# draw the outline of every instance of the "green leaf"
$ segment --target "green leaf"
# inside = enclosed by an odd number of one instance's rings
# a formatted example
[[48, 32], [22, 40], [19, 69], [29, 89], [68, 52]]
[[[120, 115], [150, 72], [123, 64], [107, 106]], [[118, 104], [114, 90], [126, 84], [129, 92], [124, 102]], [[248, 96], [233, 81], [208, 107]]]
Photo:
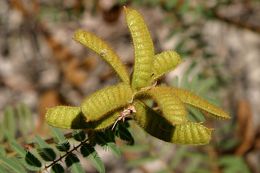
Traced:
[[121, 79], [124, 83], [129, 84], [130, 82], [129, 76], [125, 66], [124, 65], [117, 55], [110, 46], [106, 44], [107, 43], [93, 34], [86, 31], [81, 30], [77, 30], [74, 35], [74, 39], [82, 44], [87, 47], [91, 49], [102, 57], [117, 73]]
[[69, 151], [70, 147], [70, 143], [68, 141], [64, 141], [66, 142], [56, 144], [56, 147], [59, 151], [63, 152], [65, 152]]
[[46, 113], [45, 118], [48, 124], [55, 127], [69, 129], [84, 129], [87, 125], [85, 116], [82, 114], [81, 109], [80, 107], [62, 106], [55, 106], [57, 107], [48, 108]]
[[97, 169], [99, 173], [105, 173], [105, 167], [103, 162], [96, 151], [95, 151], [93, 147], [88, 144], [84, 144], [80, 149], [80, 151], [83, 156], [83, 157], [87, 157], [91, 162], [96, 169]]
[[189, 91], [183, 89], [171, 87], [165, 87], [165, 90], [169, 90], [170, 91], [178, 97], [181, 101], [194, 107], [198, 108], [211, 114], [213, 117], [223, 119], [229, 119], [230, 117], [228, 114], [221, 109], [213, 105], [204, 99], [196, 95]]
[[52, 161], [56, 159], [56, 154], [54, 150], [40, 137], [36, 135], [35, 137], [35, 141], [38, 145], [37, 151], [42, 158], [46, 161]]
[[172, 138], [172, 142], [174, 143], [181, 144], [200, 145], [208, 144], [211, 138], [211, 134], [212, 130], [205, 127], [199, 123], [190, 122], [186, 122], [188, 123], [180, 124], [176, 125], [175, 128], [174, 133]]
[[21, 103], [17, 106], [17, 110], [19, 118], [19, 131], [20, 129], [22, 133], [25, 138], [27, 137], [27, 135], [32, 128], [32, 117], [30, 109], [23, 103]]
[[72, 173], [85, 173], [85, 171], [82, 167], [80, 163], [74, 163], [71, 168]]
[[11, 140], [10, 143], [12, 149], [23, 158], [25, 157], [26, 153], [27, 153], [25, 149], [14, 140]]
[[119, 157], [121, 154], [121, 153], [118, 147], [116, 146], [115, 141], [115, 137], [114, 132], [111, 131], [111, 130], [107, 130], [103, 132], [97, 132], [95, 135], [96, 138], [95, 139], [97, 143], [98, 144], [102, 146], [103, 147], [105, 147], [105, 149], [111, 150], [115, 156]]
[[2, 125], [3, 124], [4, 135], [5, 133], [6, 138], [13, 139], [15, 136], [16, 131], [16, 127], [17, 127], [15, 123], [14, 111], [12, 107], [11, 106], [7, 106], [4, 110], [4, 117]]
[[86, 139], [86, 135], [84, 131], [82, 130], [74, 130], [72, 134], [72, 135], [75, 140], [80, 142], [85, 140]]
[[51, 173], [64, 173], [65, 171], [63, 167], [59, 164], [54, 164], [51, 168]]
[[135, 10], [130, 8], [125, 7], [126, 21], [132, 37], [134, 46], [135, 56], [135, 62], [132, 80], [132, 88], [135, 89], [139, 89], [143, 87], [149, 86], [151, 83], [152, 72], [152, 68], [154, 56], [154, 48], [151, 36], [142, 16], [142, 15]]
[[46, 161], [54, 161], [56, 158], [56, 154], [52, 148], [38, 148], [37, 151], [41, 157], [42, 158]]
[[150, 95], [158, 105], [165, 119], [167, 119], [172, 125], [179, 124], [186, 122], [187, 122], [187, 113], [186, 109], [184, 105], [178, 97], [174, 94], [168, 90], [165, 90], [165, 87], [155, 87], [144, 93]]
[[134, 104], [136, 111], [134, 118], [134, 119], [137, 123], [139, 125], [148, 133], [153, 136], [159, 139], [167, 142], [171, 142], [172, 136], [174, 132], [174, 128], [167, 120], [152, 109], [144, 104], [144, 103], [140, 101], [135, 101]]
[[104, 115], [109, 113], [115, 110], [125, 106], [131, 102], [132, 98], [132, 91], [129, 85], [128, 85], [121, 83], [116, 85], [107, 87], [96, 92], [92, 94], [83, 101], [81, 105], [82, 111], [88, 122], [91, 121], [96, 121], [102, 118]]
[[31, 152], [27, 151], [24, 161], [24, 164], [26, 168], [30, 170], [35, 171], [39, 170], [42, 166], [42, 164], [37, 157], [34, 156]]
[[126, 141], [128, 145], [133, 145], [134, 143], [134, 139], [130, 132], [129, 131], [124, 125], [125, 124], [119, 123], [118, 124], [118, 125], [116, 129], [116, 135], [122, 140]]
[[25, 169], [23, 167], [18, 161], [17, 159], [13, 158], [8, 158], [4, 156], [0, 155], [0, 159], [1, 163], [2, 164], [7, 168], [10, 170], [12, 170], [12, 172], [17, 173], [26, 173]]
[[51, 129], [52, 135], [53, 135], [56, 142], [57, 143], [62, 143], [66, 141], [67, 141], [67, 140], [62, 132], [59, 128], [51, 127], [52, 126], [48, 127]]
[[81, 162], [80, 161], [76, 155], [72, 153], [71, 153], [67, 155], [65, 159], [66, 166], [69, 167], [73, 165], [75, 163]]
[[155, 55], [155, 58], [153, 62], [153, 80], [155, 80], [157, 79], [166, 73], [174, 69], [177, 65], [181, 63], [181, 59], [179, 54], [177, 52], [173, 51], [166, 51], [159, 54]]

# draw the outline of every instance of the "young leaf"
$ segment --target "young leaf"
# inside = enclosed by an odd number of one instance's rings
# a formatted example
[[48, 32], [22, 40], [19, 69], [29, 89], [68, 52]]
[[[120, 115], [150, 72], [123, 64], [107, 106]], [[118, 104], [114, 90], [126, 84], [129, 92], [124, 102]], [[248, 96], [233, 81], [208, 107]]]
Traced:
[[166, 51], [159, 54], [155, 55], [155, 58], [153, 62], [153, 80], [155, 80], [157, 79], [166, 73], [174, 69], [177, 65], [181, 63], [181, 59], [179, 54], [177, 52], [173, 51]]
[[163, 87], [155, 87], [151, 89], [148, 91], [144, 93], [149, 95], [155, 100], [159, 107], [162, 112], [162, 115], [172, 124], [178, 124], [182, 123], [187, 122], [187, 113], [186, 109], [184, 105], [181, 101], [176, 95], [169, 91], [164, 89]]
[[155, 137], [162, 140], [167, 142], [171, 142], [172, 135], [174, 131], [174, 127], [163, 117], [152, 109], [144, 104], [144, 103], [140, 101], [135, 101], [134, 104], [136, 111], [134, 118], [134, 119], [146, 132]]
[[165, 90], [169, 90], [179, 98], [180, 98], [181, 101], [194, 107], [198, 108], [211, 114], [213, 117], [223, 119], [229, 119], [230, 117], [228, 114], [221, 109], [209, 103], [209, 102], [202, 98], [196, 95], [189, 91], [183, 89], [171, 87], [164, 87]]
[[106, 114], [116, 109], [118, 109], [126, 105], [131, 101], [132, 97], [132, 91], [129, 85], [128, 85], [121, 83], [116, 85], [107, 87], [96, 92], [92, 94], [83, 101], [81, 105], [82, 111], [88, 122], [91, 121], [96, 121], [100, 119]]
[[180, 124], [176, 125], [175, 128], [172, 139], [172, 143], [183, 144], [202, 145], [207, 144], [209, 143], [211, 136], [211, 134], [212, 130], [205, 127], [199, 123], [190, 122], [186, 122], [188, 123]]
[[45, 117], [46, 120], [49, 125], [60, 128], [73, 129], [82, 129], [86, 127], [86, 123], [85, 119], [86, 119], [84, 115], [82, 114], [81, 109], [80, 107], [62, 106], [55, 106], [57, 107], [48, 108]]
[[132, 88], [137, 89], [151, 85], [152, 69], [154, 54], [154, 48], [152, 40], [148, 29], [146, 25], [142, 16], [136, 10], [129, 8], [125, 7], [126, 21], [132, 37], [134, 46], [135, 56], [135, 62], [132, 80]]
[[129, 84], [130, 82], [129, 76], [125, 66], [124, 65], [121, 61], [118, 56], [109, 45], [107, 45], [104, 41], [93, 34], [82, 30], [77, 30], [74, 35], [74, 39], [82, 44], [87, 47], [91, 49], [102, 57], [108, 64], [112, 66], [112, 67], [117, 73], [121, 79], [124, 83]]

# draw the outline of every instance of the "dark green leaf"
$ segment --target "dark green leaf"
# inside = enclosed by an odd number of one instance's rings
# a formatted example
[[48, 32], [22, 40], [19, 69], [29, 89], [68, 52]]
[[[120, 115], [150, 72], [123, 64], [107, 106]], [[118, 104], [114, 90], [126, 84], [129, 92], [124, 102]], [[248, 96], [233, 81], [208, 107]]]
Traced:
[[122, 123], [118, 123], [118, 125], [116, 131], [116, 135], [121, 139], [127, 142], [128, 145], [133, 145], [134, 143], [134, 139], [130, 132], [129, 131]]
[[32, 153], [28, 151], [26, 154], [25, 158], [25, 162], [29, 165], [31, 165], [31, 166], [40, 168], [42, 165], [40, 161], [38, 161], [40, 160], [36, 158]]
[[93, 148], [90, 144], [83, 144], [81, 148], [80, 147], [80, 151], [83, 157], [88, 157], [91, 153], [95, 152], [94, 146]]
[[92, 146], [88, 144], [84, 144], [80, 149], [80, 151], [83, 156], [83, 157], [87, 157], [91, 162], [95, 168], [100, 172], [98, 173], [105, 173], [105, 167], [103, 163], [103, 162], [98, 155], [98, 154]]
[[46, 161], [54, 161], [56, 158], [56, 154], [52, 148], [38, 148], [37, 150], [40, 156]]
[[65, 159], [66, 166], [69, 167], [75, 163], [76, 163], [80, 161], [76, 155], [72, 153], [70, 153], [70, 155], [69, 153]]
[[84, 141], [86, 139], [86, 135], [84, 131], [82, 130], [76, 130], [74, 131], [73, 132], [73, 138], [77, 141]]
[[58, 143], [56, 146], [56, 148], [60, 151], [64, 152], [69, 151], [70, 147], [70, 143], [67, 141], [66, 141], [62, 143]]
[[65, 171], [63, 167], [59, 164], [54, 164], [51, 168], [51, 173], [64, 173]]

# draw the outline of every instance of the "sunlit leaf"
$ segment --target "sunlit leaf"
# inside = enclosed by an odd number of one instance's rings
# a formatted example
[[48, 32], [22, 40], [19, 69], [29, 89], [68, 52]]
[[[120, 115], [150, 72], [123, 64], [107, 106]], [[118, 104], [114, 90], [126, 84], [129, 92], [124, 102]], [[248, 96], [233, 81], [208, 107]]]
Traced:
[[151, 83], [152, 72], [152, 68], [154, 56], [154, 48], [152, 40], [148, 29], [145, 23], [143, 18], [140, 13], [133, 9], [125, 7], [126, 21], [132, 37], [134, 46], [135, 58], [135, 62], [132, 80], [132, 87], [135, 89], [139, 89], [143, 87], [149, 86]]
[[221, 109], [213, 105], [204, 99], [196, 95], [189, 91], [183, 89], [170, 87], [165, 87], [165, 90], [170, 90], [183, 102], [190, 105], [200, 109], [209, 113], [212, 115], [214, 116], [212, 117], [223, 119], [229, 119], [230, 117], [228, 114]]
[[125, 66], [124, 65], [121, 61], [118, 56], [108, 44], [104, 41], [93, 34], [89, 32], [81, 30], [77, 30], [74, 35], [74, 39], [82, 44], [87, 47], [91, 49], [101, 56], [108, 64], [112, 66], [112, 67], [117, 73], [123, 82], [127, 83], [128, 84], [130, 83], [129, 76]]
[[100, 119], [106, 114], [114, 110], [129, 104], [132, 98], [132, 91], [129, 85], [128, 85], [121, 83], [120, 84], [112, 86], [107, 87], [96, 92], [92, 94], [83, 101], [81, 105], [82, 111], [87, 121], [96, 121]]
[[169, 91], [164, 89], [163, 87], [155, 87], [144, 93], [150, 95], [158, 105], [160, 109], [162, 112], [162, 116], [166, 119], [172, 124], [178, 124], [182, 123], [187, 122], [187, 113], [186, 109], [184, 105], [181, 101], [176, 95]]
[[153, 80], [155, 80], [163, 75], [168, 72], [174, 69], [177, 65], [181, 63], [181, 59], [179, 54], [177, 52], [173, 51], [166, 51], [156, 55], [155, 54], [155, 58], [153, 62], [153, 72], [152, 77], [153, 75]]

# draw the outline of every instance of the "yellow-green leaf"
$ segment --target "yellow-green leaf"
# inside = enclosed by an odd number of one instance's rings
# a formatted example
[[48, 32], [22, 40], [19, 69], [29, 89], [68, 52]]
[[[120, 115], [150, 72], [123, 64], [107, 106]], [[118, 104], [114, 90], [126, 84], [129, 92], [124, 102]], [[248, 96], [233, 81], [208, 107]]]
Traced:
[[177, 65], [181, 63], [181, 59], [179, 54], [177, 52], [173, 51], [166, 51], [156, 55], [155, 54], [155, 58], [153, 62], [153, 80], [155, 80], [163, 75], [168, 72], [174, 69]]
[[171, 87], [164, 87], [165, 89], [170, 91], [174, 94], [179, 97], [181, 101], [185, 103], [200, 109], [213, 115], [213, 117], [223, 119], [228, 119], [230, 118], [229, 114], [224, 111], [216, 106], [210, 103], [206, 100], [201, 97], [200, 97], [189, 91], [183, 89]]
[[108, 128], [112, 126], [116, 121], [119, 117], [122, 110], [118, 110], [120, 111], [113, 112], [107, 115], [106, 115], [101, 119], [97, 121], [89, 122], [86, 127], [86, 128], [91, 129], [98, 131], [99, 130], [103, 130]]
[[132, 91], [129, 85], [123, 83], [116, 85], [107, 87], [103, 89], [99, 90], [88, 97], [82, 102], [81, 107], [83, 113], [86, 118], [87, 122], [92, 121], [96, 121], [100, 119], [105, 115], [130, 103], [132, 98]]
[[188, 144], [199, 145], [208, 144], [211, 138], [211, 135], [212, 129], [209, 129], [199, 123], [190, 122], [186, 122], [188, 123], [180, 124], [176, 125], [175, 128], [173, 135], [172, 140], [173, 143], [182, 144]]
[[152, 40], [148, 29], [146, 25], [142, 16], [136, 10], [129, 8], [125, 8], [126, 18], [127, 24], [131, 34], [133, 40], [135, 55], [135, 62], [132, 80], [132, 87], [135, 89], [139, 89], [143, 87], [149, 86], [151, 84], [153, 59], [154, 59], [154, 49]]
[[162, 111], [162, 115], [171, 123], [174, 125], [175, 124], [179, 124], [188, 121], [187, 114], [187, 112], [185, 106], [177, 96], [171, 92], [167, 90], [166, 90], [162, 87], [154, 87], [149, 90], [143, 93], [151, 97], [158, 105], [161, 111]]
[[82, 113], [80, 107], [62, 106], [55, 106], [57, 107], [48, 108], [46, 113], [45, 118], [48, 124], [55, 127], [69, 129], [81, 129], [85, 128], [86, 124], [85, 118]]
[[82, 44], [87, 47], [91, 49], [101, 56], [108, 64], [112, 66], [112, 67], [117, 73], [123, 82], [128, 83], [129, 85], [130, 81], [129, 76], [125, 66], [119, 58], [118, 56], [108, 44], [104, 41], [93, 34], [89, 32], [81, 30], [77, 30], [74, 35], [74, 39]]
[[135, 116], [134, 114], [134, 119], [137, 123], [139, 125], [148, 133], [153, 136], [159, 139], [170, 143], [173, 135], [174, 126], [171, 125], [166, 119], [149, 107], [144, 104], [143, 102], [139, 101], [135, 101], [134, 104], [136, 111]]
[[165, 119], [152, 109], [147, 106], [143, 103], [139, 101], [135, 101], [134, 104], [136, 111], [136, 113], [134, 117], [135, 120], [146, 132], [155, 137], [166, 142], [181, 144], [197, 145], [201, 145], [209, 143], [211, 136], [211, 132], [212, 130], [205, 127], [199, 123], [187, 122], [173, 126]]

